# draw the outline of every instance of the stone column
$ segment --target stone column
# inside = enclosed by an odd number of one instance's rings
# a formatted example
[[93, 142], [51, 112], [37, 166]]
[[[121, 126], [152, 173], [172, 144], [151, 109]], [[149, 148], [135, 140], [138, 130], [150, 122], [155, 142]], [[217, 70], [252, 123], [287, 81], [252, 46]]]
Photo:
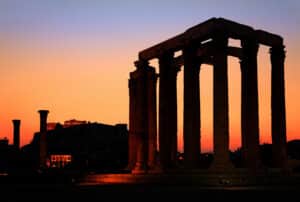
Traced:
[[47, 129], [47, 116], [49, 112], [48, 110], [39, 110], [40, 118], [40, 167], [42, 168], [46, 168], [47, 158], [47, 141], [46, 137]]
[[196, 168], [199, 166], [200, 154], [200, 91], [199, 76], [200, 64], [197, 58], [196, 52], [197, 48], [192, 46], [184, 48], [183, 52], [184, 62], [184, 127], [184, 159], [186, 168]]
[[[155, 157], [154, 150], [155, 150], [154, 137], [156, 140], [156, 117], [153, 115], [156, 114], [153, 110], [155, 110], [153, 99], [153, 97], [148, 97], [154, 95], [155, 88], [154, 83], [156, 74], [155, 73], [155, 69], [149, 66], [147, 61], [139, 61], [135, 63], [137, 70], [130, 75], [136, 80], [136, 89], [135, 110], [134, 115], [135, 119], [134, 127], [136, 138], [136, 163], [132, 173], [140, 174], [141, 173], [146, 173], [148, 168], [148, 160], [154, 161], [153, 160]], [[150, 147], [151, 154], [149, 154], [149, 149]]]
[[136, 138], [135, 119], [136, 121], [136, 101], [137, 97], [136, 86], [136, 80], [137, 79], [133, 78], [133, 73], [130, 73], [129, 86], [129, 134], [128, 141], [129, 139], [128, 146], [128, 164], [127, 168], [131, 171], [134, 167], [136, 163], [136, 155], [137, 151]]
[[16, 149], [19, 149], [20, 147], [20, 125], [21, 121], [19, 120], [12, 120], [13, 124], [13, 144]]
[[241, 66], [241, 84], [242, 82], [241, 102], [242, 106], [241, 111], [242, 139], [242, 150], [244, 162], [244, 166], [255, 172], [258, 167], [260, 163], [259, 156], [259, 124], [258, 101], [258, 91], [257, 68], [257, 61], [258, 43], [254, 40], [245, 40], [241, 43], [243, 50], [243, 55], [240, 62]]
[[212, 169], [220, 171], [224, 171], [232, 166], [229, 159], [229, 133], [228, 124], [229, 126], [228, 117], [228, 88], [227, 55], [226, 50], [228, 42], [228, 39], [222, 36], [216, 36], [213, 40], [215, 50], [213, 62], [214, 65], [213, 70], [213, 126], [214, 132], [213, 136], [214, 150], [214, 161], [212, 167]]
[[284, 45], [270, 48], [272, 69], [271, 70], [271, 100], [272, 122], [272, 142], [273, 148], [274, 166], [281, 168], [287, 168], [287, 163], [286, 140], [286, 120], [285, 101], [284, 66], [284, 62], [285, 56]]
[[157, 77], [158, 77], [153, 67], [148, 66], [147, 75], [147, 86], [148, 93], [147, 97], [148, 97], [147, 101], [148, 117], [148, 164], [148, 168], [150, 172], [160, 172], [160, 168], [158, 167], [157, 148], [157, 118], [156, 99]]
[[160, 161], [162, 168], [167, 169], [175, 167], [177, 160], [177, 73], [179, 68], [174, 66], [173, 63], [174, 58], [172, 52], [166, 53], [159, 57], [159, 74], [160, 78], [159, 93], [159, 141]]

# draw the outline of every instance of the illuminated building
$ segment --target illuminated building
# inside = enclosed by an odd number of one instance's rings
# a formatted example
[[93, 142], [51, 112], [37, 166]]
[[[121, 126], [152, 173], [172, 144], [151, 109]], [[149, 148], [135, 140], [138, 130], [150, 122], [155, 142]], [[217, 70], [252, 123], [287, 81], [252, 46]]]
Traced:
[[68, 127], [77, 125], [86, 124], [88, 123], [86, 121], [82, 121], [74, 119], [72, 119], [70, 120], [64, 121], [64, 123], [63, 127]]
[[51, 154], [50, 157], [50, 164], [49, 166], [53, 168], [62, 168], [70, 164], [71, 164], [72, 160], [72, 156], [69, 154]]

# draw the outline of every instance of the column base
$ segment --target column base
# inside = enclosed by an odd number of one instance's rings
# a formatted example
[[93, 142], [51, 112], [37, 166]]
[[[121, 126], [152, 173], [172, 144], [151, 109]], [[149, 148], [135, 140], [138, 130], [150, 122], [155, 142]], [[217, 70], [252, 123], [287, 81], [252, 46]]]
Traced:
[[154, 174], [158, 174], [165, 173], [164, 169], [163, 168], [159, 159], [156, 159], [156, 161], [154, 161], [150, 163], [149, 162], [148, 173]]
[[150, 166], [148, 170], [148, 173], [153, 174], [159, 174], [164, 173], [164, 170], [160, 167], [162, 166], [156, 165], [152, 166]]
[[222, 161], [224, 162], [213, 162], [210, 168], [209, 169], [210, 171], [215, 172], [222, 172], [220, 173], [232, 172], [235, 168], [233, 164], [229, 161], [224, 161], [226, 162]]
[[131, 172], [133, 174], [143, 174], [147, 173], [147, 167], [145, 163], [141, 163], [137, 162], [135, 166]]

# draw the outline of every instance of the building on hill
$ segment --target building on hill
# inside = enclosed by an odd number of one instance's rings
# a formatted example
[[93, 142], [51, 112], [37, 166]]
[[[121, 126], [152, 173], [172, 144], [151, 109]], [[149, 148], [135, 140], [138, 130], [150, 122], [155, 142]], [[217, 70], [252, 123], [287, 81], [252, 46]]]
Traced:
[[70, 120], [64, 121], [64, 123], [63, 127], [69, 127], [77, 125], [87, 124], [87, 122], [86, 121], [82, 121], [74, 119], [72, 119]]
[[87, 124], [88, 122], [84, 120], [83, 121], [81, 120], [72, 119], [64, 121], [64, 122], [62, 126], [59, 122], [48, 122], [47, 124], [47, 128], [48, 132], [50, 130], [54, 130], [57, 126], [61, 126], [65, 128], [77, 125]]
[[20, 152], [18, 148], [16, 148], [14, 144], [9, 144], [9, 140], [5, 137], [6, 138], [0, 139], [0, 175], [7, 174], [12, 174], [20, 171], [21, 159], [21, 157]]
[[[47, 141], [48, 167], [70, 167], [102, 172], [109, 171], [120, 170], [126, 167], [128, 159], [128, 132], [126, 124], [107, 125], [107, 124], [83, 122], [84, 121], [69, 120], [66, 128], [65, 125], [56, 124], [54, 128], [48, 131], [46, 137]], [[27, 151], [37, 162], [39, 154], [39, 142], [40, 134], [36, 132], [30, 145], [27, 146]]]

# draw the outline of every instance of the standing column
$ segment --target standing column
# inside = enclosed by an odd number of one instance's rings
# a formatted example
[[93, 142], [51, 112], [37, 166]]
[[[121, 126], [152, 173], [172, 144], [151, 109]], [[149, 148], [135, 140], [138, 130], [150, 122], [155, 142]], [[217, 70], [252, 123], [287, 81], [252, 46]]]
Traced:
[[12, 120], [13, 124], [13, 144], [15, 148], [15, 149], [19, 149], [20, 147], [20, 122], [22, 121], [18, 120]]
[[137, 68], [137, 70], [131, 74], [133, 75], [136, 80], [136, 103], [135, 109], [136, 107], [135, 122], [136, 147], [136, 161], [135, 166], [132, 172], [137, 174], [141, 173], [145, 173], [147, 170], [147, 143], [146, 145], [147, 137], [147, 126], [148, 122], [147, 115], [147, 92], [147, 79], [146, 70], [145, 66], [147, 65], [147, 62], [138, 61], [134, 63]]
[[184, 156], [185, 166], [188, 168], [197, 168], [199, 164], [200, 156], [200, 96], [199, 75], [200, 65], [197, 60], [196, 51], [196, 47], [187, 47], [183, 50], [184, 62], [184, 127]]
[[243, 55], [240, 62], [241, 66], [242, 100], [241, 116], [242, 134], [242, 149], [244, 161], [245, 166], [250, 169], [254, 171], [259, 167], [260, 160], [259, 159], [259, 124], [258, 101], [258, 91], [257, 68], [257, 61], [258, 43], [253, 40], [248, 40], [246, 41], [242, 41]]
[[46, 168], [47, 158], [47, 141], [46, 137], [47, 129], [47, 116], [49, 112], [48, 110], [39, 110], [40, 118], [40, 167], [42, 168]]
[[271, 70], [271, 100], [272, 122], [272, 141], [273, 149], [274, 165], [275, 167], [286, 168], [287, 166], [286, 138], [286, 122], [285, 99], [285, 95], [284, 72], [284, 62], [285, 56], [284, 45], [270, 48], [272, 69]]
[[134, 168], [136, 161], [137, 146], [136, 143], [136, 131], [135, 127], [136, 113], [136, 101], [137, 97], [136, 92], [136, 79], [133, 78], [133, 74], [135, 73], [130, 73], [129, 86], [129, 134], [128, 141], [129, 139], [128, 146], [128, 164], [127, 168], [130, 170]]
[[147, 97], [149, 98], [147, 100], [148, 118], [148, 163], [149, 171], [153, 171], [154, 172], [159, 171], [158, 163], [157, 158], [157, 119], [156, 98], [157, 79], [157, 75], [154, 68], [148, 66], [147, 75], [147, 79], [148, 93]]
[[214, 160], [212, 168], [216, 170], [224, 170], [230, 167], [229, 152], [229, 147], [228, 110], [228, 90], [227, 55], [226, 50], [228, 42], [228, 38], [221, 36], [216, 36], [213, 40], [215, 51], [214, 56], [213, 79], [213, 126], [214, 132], [213, 136], [214, 150]]
[[[138, 174], [147, 172], [149, 160], [153, 163], [155, 156], [156, 144], [152, 142], [156, 141], [156, 117], [153, 115], [156, 114], [154, 105], [157, 104], [152, 100], [156, 98], [148, 96], [154, 96], [155, 92], [155, 87], [154, 83], [156, 74], [155, 73], [155, 69], [149, 66], [147, 61], [139, 61], [135, 63], [137, 69], [135, 72], [131, 73], [131, 77], [135, 79], [136, 83], [136, 91], [134, 119], [134, 125], [136, 145], [136, 163], [134, 168], [131, 172]], [[151, 154], [148, 153], [151, 152]]]
[[160, 159], [162, 168], [170, 168], [175, 167], [177, 159], [177, 77], [178, 67], [173, 66], [173, 53], [166, 53], [159, 58], [160, 83], [159, 88], [159, 137]]

